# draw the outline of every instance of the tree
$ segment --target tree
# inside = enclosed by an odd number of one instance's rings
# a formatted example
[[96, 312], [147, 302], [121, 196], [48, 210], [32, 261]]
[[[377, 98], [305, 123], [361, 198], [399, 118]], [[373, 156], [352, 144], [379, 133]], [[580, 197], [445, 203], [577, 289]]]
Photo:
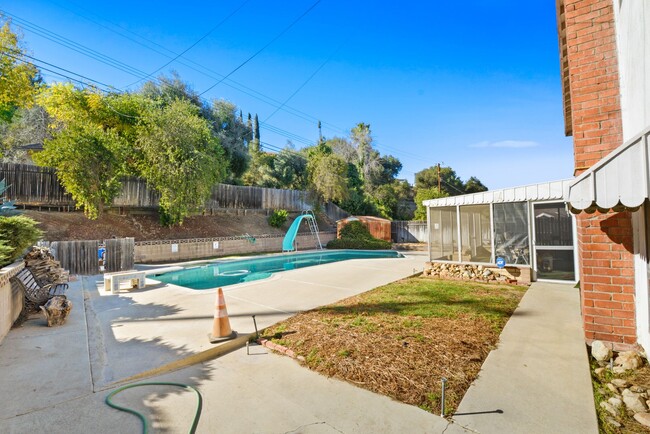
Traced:
[[199, 108], [186, 100], [178, 99], [159, 109], [149, 110], [144, 113], [138, 126], [138, 136], [135, 146], [140, 158], [137, 164], [141, 175], [146, 179], [148, 183], [160, 193], [161, 216], [164, 223], [169, 225], [180, 224], [186, 216], [202, 207], [209, 196], [213, 185], [225, 178], [227, 163], [224, 157], [224, 152], [213, 133], [208, 122], [199, 115]]
[[435, 187], [431, 187], [429, 188], [418, 188], [415, 195], [416, 210], [414, 216], [414, 220], [426, 220], [427, 218], [426, 207], [421, 203], [426, 200], [439, 198], [449, 196], [445, 191], [440, 191]]
[[371, 134], [370, 125], [363, 123], [358, 123], [351, 131], [350, 137], [352, 146], [356, 149], [357, 159], [356, 163], [363, 181], [366, 191], [372, 191], [375, 186], [379, 184], [379, 178], [383, 169], [379, 161], [380, 155], [372, 146], [373, 139]]
[[348, 170], [348, 164], [339, 156], [333, 153], [331, 148], [325, 142], [308, 148], [303, 151], [307, 157], [308, 186], [319, 197], [325, 201], [342, 201], [347, 199], [349, 195], [347, 176]]
[[84, 209], [85, 215], [92, 219], [97, 218], [105, 206], [109, 205], [120, 190], [120, 176], [124, 173], [126, 165], [130, 161], [131, 143], [134, 139], [136, 122], [144, 104], [141, 98], [127, 94], [106, 96], [89, 89], [83, 90], [76, 89], [70, 84], [55, 84], [39, 95], [39, 103], [44, 107], [51, 119], [52, 138], [44, 140], [44, 151], [34, 154], [34, 161], [38, 164], [55, 168], [59, 179], [67, 192], [71, 194], [79, 207]]
[[214, 132], [225, 152], [225, 154], [229, 161], [229, 170], [231, 180], [235, 180], [243, 175], [248, 167], [251, 157], [248, 151], [248, 147], [247, 140], [251, 133], [243, 122], [237, 116], [237, 109], [235, 105], [225, 100], [216, 100], [212, 103], [210, 123]]
[[379, 180], [381, 184], [388, 184], [393, 182], [395, 178], [399, 173], [402, 169], [402, 163], [395, 157], [391, 155], [380, 157], [379, 162], [383, 169]]
[[341, 201], [346, 199], [348, 195], [347, 182], [345, 176], [347, 172], [347, 164], [339, 157], [333, 154], [328, 154], [319, 159], [315, 164], [313, 168], [312, 183], [314, 189], [324, 201]]
[[39, 87], [40, 78], [36, 67], [25, 58], [25, 50], [22, 46], [19, 36], [11, 30], [10, 21], [5, 21], [0, 28], [0, 121], [9, 122], [17, 108], [28, 108], [32, 106]]
[[119, 179], [121, 173], [122, 163], [118, 157], [117, 149], [123, 146], [122, 139], [112, 130], [105, 131], [97, 125], [91, 123], [75, 122], [56, 135], [53, 139], [46, 140], [44, 150], [34, 155], [34, 159], [37, 164], [55, 168], [58, 178], [65, 189], [72, 197], [79, 208], [83, 208], [85, 215], [89, 218], [94, 219], [98, 217], [105, 205], [109, 205], [119, 192], [121, 185]]
[[4, 122], [0, 121], [0, 153], [5, 161], [10, 161], [20, 163], [30, 163], [32, 160], [27, 151], [20, 149], [21, 146], [33, 144], [43, 144], [46, 139], [52, 138], [52, 132], [49, 127], [51, 120], [46, 110], [41, 105], [34, 105], [30, 108], [21, 108], [17, 109], [10, 122]]
[[306, 174], [307, 162], [306, 158], [298, 153], [291, 147], [287, 146], [278, 153], [274, 158], [271, 172], [271, 176], [275, 179], [276, 188], [294, 189], [298, 190], [306, 188], [307, 184]]
[[473, 193], [487, 191], [488, 189], [479, 179], [473, 176], [472, 175], [465, 183], [465, 192], [468, 193]]
[[261, 138], [260, 139], [260, 134], [259, 119], [257, 114], [255, 114], [253, 126], [253, 139], [258, 141], [258, 143], [260, 142]]
[[148, 81], [144, 83], [139, 92], [142, 95], [149, 99], [157, 100], [165, 104], [169, 104], [173, 101], [180, 99], [188, 101], [200, 109], [202, 117], [209, 118], [210, 106], [202, 101], [200, 96], [188, 83], [184, 82], [180, 76], [176, 71], [172, 71], [171, 78], [161, 74], [156, 81]]
[[[450, 196], [465, 194], [465, 188], [462, 181], [451, 167], [440, 167], [441, 190]], [[415, 186], [416, 190], [421, 188], [428, 189], [433, 187], [438, 188], [438, 166], [432, 166], [415, 174]]]

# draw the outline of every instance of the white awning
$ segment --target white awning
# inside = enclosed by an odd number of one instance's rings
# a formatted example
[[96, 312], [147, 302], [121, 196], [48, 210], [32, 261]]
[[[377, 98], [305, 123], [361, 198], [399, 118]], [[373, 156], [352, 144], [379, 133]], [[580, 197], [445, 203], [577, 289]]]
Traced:
[[610, 211], [637, 210], [644, 202], [650, 192], [649, 159], [649, 147], [650, 127], [619, 147], [574, 180], [569, 187], [567, 199], [571, 211], [577, 213], [584, 211], [591, 214], [597, 210], [603, 212]]
[[558, 200], [564, 202], [568, 187], [572, 180], [570, 179], [542, 183], [496, 190], [491, 190], [477, 193], [433, 199], [423, 201], [424, 207], [440, 207], [462, 205], [470, 205], [530, 201], [541, 201]]

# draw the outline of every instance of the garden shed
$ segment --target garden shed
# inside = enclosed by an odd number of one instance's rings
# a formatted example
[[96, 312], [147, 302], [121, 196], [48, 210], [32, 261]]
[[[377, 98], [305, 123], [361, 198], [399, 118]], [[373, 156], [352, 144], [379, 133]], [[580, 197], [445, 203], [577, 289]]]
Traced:
[[369, 231], [372, 236], [378, 239], [390, 242], [391, 240], [391, 222], [390, 220], [372, 216], [351, 216], [337, 221], [337, 238], [339, 238], [341, 229], [351, 221], [360, 221]]
[[495, 264], [519, 269], [518, 273], [530, 275], [528, 279], [577, 281], [575, 241], [576, 237], [575, 218], [567, 209], [565, 199], [571, 179], [429, 200], [423, 202], [427, 210], [428, 248], [430, 261], [435, 262], [487, 265], [493, 268]]

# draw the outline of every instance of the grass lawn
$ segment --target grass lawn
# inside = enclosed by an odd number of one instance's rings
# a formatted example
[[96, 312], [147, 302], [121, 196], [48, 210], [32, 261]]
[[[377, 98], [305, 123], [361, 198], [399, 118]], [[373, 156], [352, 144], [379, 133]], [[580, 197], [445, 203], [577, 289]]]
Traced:
[[303, 356], [308, 367], [323, 374], [341, 379], [373, 391], [436, 413], [440, 412], [441, 377], [448, 378], [445, 404], [447, 415], [455, 410], [471, 382], [475, 379], [486, 356], [497, 342], [500, 332], [522, 297], [527, 287], [438, 280], [424, 277], [416, 277], [393, 283], [331, 305], [301, 313], [264, 331], [265, 336]]

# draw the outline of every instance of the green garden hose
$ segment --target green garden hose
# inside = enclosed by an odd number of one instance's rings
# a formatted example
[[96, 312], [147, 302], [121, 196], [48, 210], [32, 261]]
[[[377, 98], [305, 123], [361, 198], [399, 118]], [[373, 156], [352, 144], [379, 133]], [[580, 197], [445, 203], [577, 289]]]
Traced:
[[189, 432], [190, 434], [194, 434], [197, 428], [202, 409], [202, 396], [198, 390], [192, 386], [180, 383], [168, 382], [148, 382], [144, 383], [140, 383], [128, 385], [119, 388], [107, 395], [105, 401], [107, 405], [118, 410], [130, 413], [140, 418], [143, 424], [143, 433], [147, 434], [149, 426], [145, 416], [141, 413], [130, 408], [121, 406], [114, 403], [110, 400], [113, 396], [127, 389], [143, 386], [149, 386], [162, 385], [175, 386], [193, 390], [196, 394], [198, 399], [197, 403], [197, 407], [193, 422]]

